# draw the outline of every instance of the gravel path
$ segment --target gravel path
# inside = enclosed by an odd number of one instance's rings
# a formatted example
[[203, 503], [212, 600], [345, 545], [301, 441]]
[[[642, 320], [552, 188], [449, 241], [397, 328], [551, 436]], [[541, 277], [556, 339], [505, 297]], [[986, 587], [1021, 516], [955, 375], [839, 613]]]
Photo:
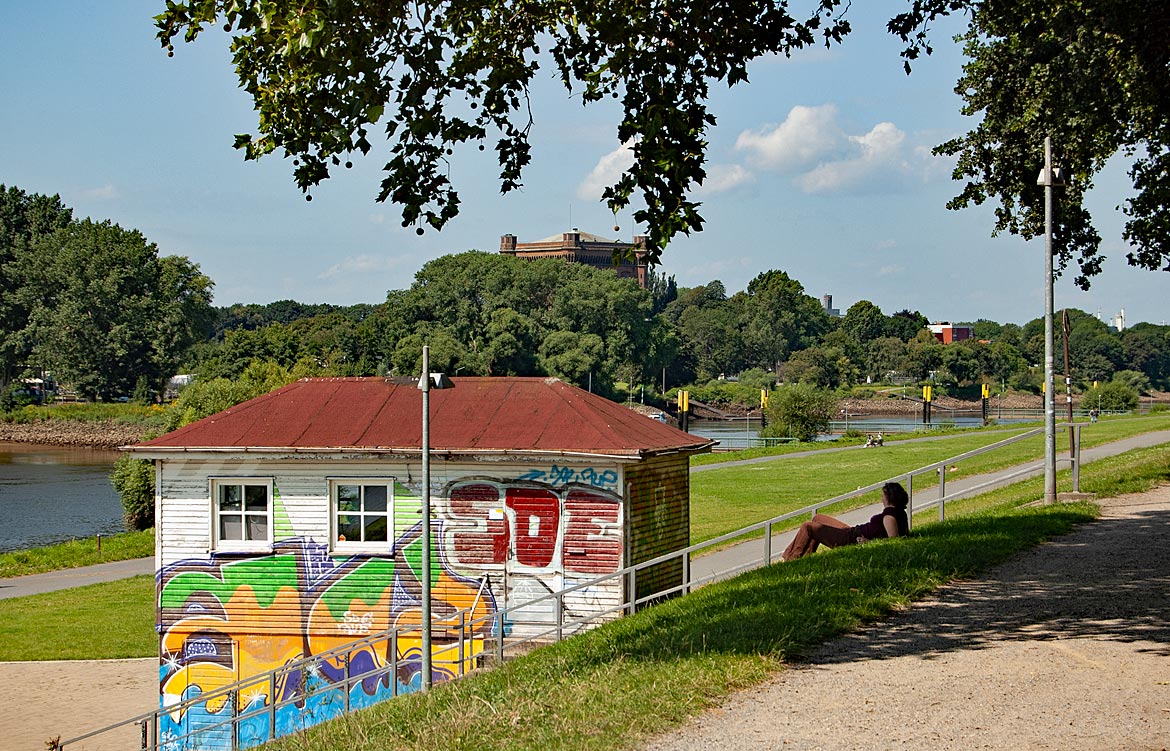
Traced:
[[645, 746], [656, 751], [715, 751], [777, 749], [888, 749], [934, 751], [950, 749], [1127, 749], [1170, 749], [1170, 497], [1170, 486], [1151, 492], [1102, 501], [1103, 519], [1016, 557], [975, 581], [955, 583], [886, 621], [824, 646], [805, 663], [791, 668], [764, 685], [736, 694], [723, 704]]

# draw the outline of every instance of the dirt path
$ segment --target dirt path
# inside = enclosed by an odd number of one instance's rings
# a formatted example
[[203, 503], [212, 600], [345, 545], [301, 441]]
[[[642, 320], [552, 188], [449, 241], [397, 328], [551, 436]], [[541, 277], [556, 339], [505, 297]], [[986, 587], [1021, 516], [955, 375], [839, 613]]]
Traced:
[[[12, 751], [45, 751], [49, 738], [66, 740], [152, 710], [158, 706], [158, 660], [154, 658], [119, 660], [27, 662], [0, 662], [0, 747]], [[122, 751], [139, 748], [139, 731], [131, 726], [90, 741], [66, 747], [75, 751]]]
[[1170, 496], [1170, 488], [1103, 501], [1102, 520], [1020, 555], [976, 581], [956, 583], [889, 620], [824, 646], [805, 664], [794, 667], [763, 686], [744, 692], [645, 747], [659, 751], [707, 751], [780, 749], [886, 749], [934, 751], [949, 749], [1170, 749]]

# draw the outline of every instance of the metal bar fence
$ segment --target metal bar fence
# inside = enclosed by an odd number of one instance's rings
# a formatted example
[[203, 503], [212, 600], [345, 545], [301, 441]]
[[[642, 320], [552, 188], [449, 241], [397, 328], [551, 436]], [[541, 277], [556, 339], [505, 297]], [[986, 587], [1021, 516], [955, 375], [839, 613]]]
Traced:
[[[908, 516], [937, 505], [942, 520], [947, 502], [1036, 471], [1042, 464], [1033, 464], [951, 495], [946, 494], [946, 466], [1044, 434], [1040, 427], [1003, 440], [807, 506], [667, 554], [468, 621], [469, 607], [434, 622], [447, 637], [437, 641], [447, 647], [435, 663], [457, 677], [486, 664], [488, 655], [501, 664], [511, 653], [522, 653], [526, 647], [557, 641], [617, 618], [666, 597], [686, 594], [697, 588], [773, 562], [773, 528], [804, 515], [814, 516], [822, 509], [878, 491], [886, 482], [903, 481], [911, 498]], [[352, 706], [351, 690], [362, 682], [378, 682], [389, 688], [390, 697], [398, 696], [398, 639], [419, 632], [421, 626], [402, 626], [371, 635], [178, 703], [148, 712], [59, 743], [56, 748], [83, 751], [87, 740], [133, 725], [140, 726], [141, 751], [192, 751], [206, 748], [232, 751], [257, 745], [281, 737], [276, 718], [281, 707], [313, 705], [314, 710], [300, 715], [293, 732], [375, 702]], [[744, 537], [746, 542], [762, 534], [761, 555], [727, 569], [696, 576], [690, 559], [695, 553], [725, 546]], [[565, 596], [614, 579], [624, 579], [626, 593], [621, 603], [566, 621]], [[161, 732], [162, 720], [223, 700], [228, 712], [186, 734], [176, 736]], [[682, 562], [679, 584], [637, 598], [637, 572], [674, 560]], [[390, 660], [355, 675], [351, 669], [351, 654], [368, 649], [377, 655], [381, 644]], [[937, 498], [913, 505], [914, 478], [934, 473], [939, 477]], [[546, 602], [558, 608], [554, 624], [520, 618], [518, 612]], [[323, 681], [311, 688], [309, 678], [319, 675], [324, 664], [341, 664], [343, 679], [338, 683]], [[1079, 492], [1080, 424], [1072, 424], [1076, 435], [1067, 460], [1073, 466], [1074, 490]], [[300, 690], [278, 700], [275, 687], [288, 685], [290, 677], [299, 679]], [[507, 638], [508, 627], [524, 627], [525, 636]], [[480, 591], [489, 583], [485, 575]]]

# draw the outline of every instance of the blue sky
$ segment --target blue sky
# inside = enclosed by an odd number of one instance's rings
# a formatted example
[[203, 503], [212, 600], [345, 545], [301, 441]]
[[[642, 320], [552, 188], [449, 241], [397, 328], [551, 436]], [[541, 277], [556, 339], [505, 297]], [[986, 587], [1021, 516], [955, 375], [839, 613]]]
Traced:
[[[627, 240], [639, 232], [626, 211], [615, 219], [598, 199], [607, 176], [627, 158], [616, 138], [617, 109], [607, 104], [585, 108], [545, 71], [534, 91], [534, 156], [521, 191], [500, 196], [491, 152], [457, 151], [451, 174], [464, 202], [461, 216], [440, 233], [402, 229], [397, 207], [374, 203], [385, 153], [374, 152], [317, 189], [308, 203], [292, 182], [290, 162], [275, 155], [249, 164], [231, 146], [235, 133], [254, 132], [255, 116], [231, 69], [225, 34], [214, 31], [168, 58], [155, 39], [152, 17], [164, 4], [159, 0], [50, 0], [0, 5], [0, 183], [60, 196], [79, 215], [141, 230], [165, 254], [186, 255], [216, 282], [216, 305], [284, 299], [341, 304], [382, 302], [388, 289], [406, 289], [426, 260], [469, 249], [495, 251], [502, 233], [532, 241], [573, 228]], [[956, 191], [948, 160], [930, 156], [930, 147], [969, 128], [953, 90], [962, 59], [950, 37], [960, 26], [943, 23], [935, 34], [936, 52], [905, 76], [882, 12], [859, 2], [850, 12], [855, 30], [842, 47], [754, 62], [748, 85], [714, 86], [711, 107], [719, 122], [710, 134], [710, 178], [700, 193], [707, 230], [669, 245], [661, 269], [686, 287], [719, 280], [733, 293], [766, 269], [785, 270], [817, 298], [829, 293], [842, 312], [859, 299], [871, 300], [889, 314], [907, 307], [935, 321], [990, 320], [1021, 323], [1043, 314], [1043, 241], [991, 236], [991, 209], [947, 211], [944, 204]], [[1118, 210], [1128, 185], [1122, 168], [1100, 176], [1090, 204], [1105, 240], [1106, 269], [1086, 294], [1058, 280], [1055, 303], [1111, 318], [1124, 308], [1127, 324], [1170, 320], [1166, 273], [1131, 270], [1125, 263]]]

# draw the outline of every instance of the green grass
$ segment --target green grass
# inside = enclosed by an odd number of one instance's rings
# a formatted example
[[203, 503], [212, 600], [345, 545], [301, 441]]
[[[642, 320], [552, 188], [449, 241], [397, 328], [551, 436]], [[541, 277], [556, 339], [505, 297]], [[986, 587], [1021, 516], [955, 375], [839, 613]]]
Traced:
[[0, 414], [0, 420], [15, 423], [27, 423], [52, 420], [86, 422], [111, 422], [119, 424], [140, 425], [144, 427], [161, 429], [164, 424], [165, 407], [158, 405], [145, 405], [134, 403], [99, 403], [78, 402], [47, 405], [43, 406], [31, 405]]
[[158, 636], [154, 629], [155, 613], [155, 584], [153, 576], [140, 576], [126, 579], [25, 597], [0, 600], [0, 661], [132, 658], [154, 656], [158, 654]]
[[[700, 542], [802, 507], [931, 464], [1004, 439], [1023, 431], [1015, 426], [1011, 429], [962, 431], [940, 440], [888, 442], [883, 448], [819, 453], [809, 456], [704, 471], [691, 476], [691, 543]], [[1040, 459], [1043, 455], [1043, 435], [965, 461], [947, 477], [953, 479], [1001, 469]], [[1089, 447], [1156, 430], [1170, 429], [1170, 417], [1158, 415], [1103, 421], [1082, 430], [1082, 447]], [[933, 475], [915, 477], [915, 490], [934, 485]], [[1067, 430], [1057, 430], [1057, 450], [1067, 452]], [[864, 501], [853, 500], [849, 506], [864, 505]], [[725, 459], [739, 458], [733, 454], [726, 454]]]
[[92, 537], [82, 538], [55, 545], [10, 552], [0, 553], [0, 579], [28, 575], [101, 563], [154, 556], [155, 551], [154, 530], [107, 535], [101, 538], [101, 555], [98, 554], [96, 539]]

